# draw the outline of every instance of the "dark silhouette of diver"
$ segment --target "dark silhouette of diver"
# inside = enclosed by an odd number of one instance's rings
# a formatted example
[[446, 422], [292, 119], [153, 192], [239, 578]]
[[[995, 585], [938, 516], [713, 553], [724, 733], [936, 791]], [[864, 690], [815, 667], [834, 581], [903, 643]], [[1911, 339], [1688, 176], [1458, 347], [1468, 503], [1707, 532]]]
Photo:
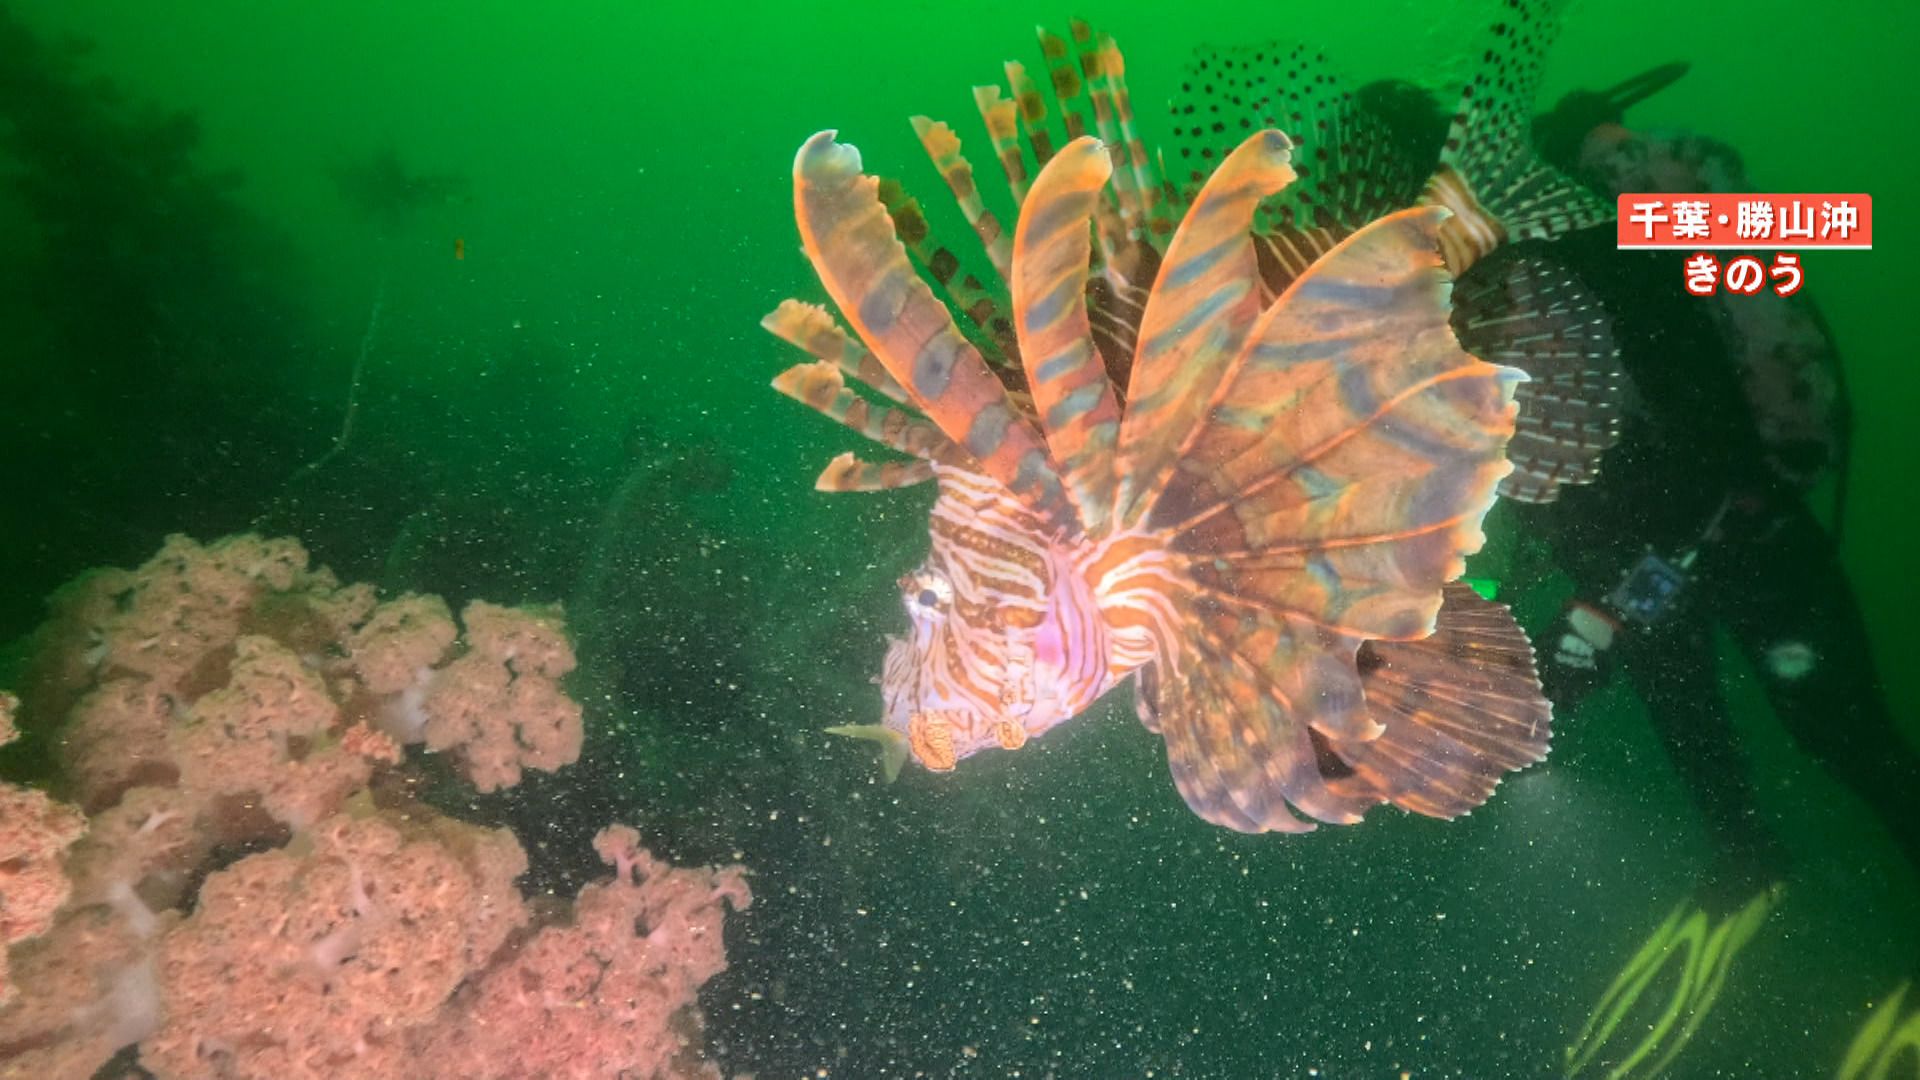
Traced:
[[[1707, 829], [1716, 856], [1691, 897], [1681, 903], [1608, 987], [1567, 1056], [1568, 1073], [1648, 1077], [1665, 1072], [1709, 1010], [1730, 964], [1766, 920], [1789, 867], [1783, 846], [1765, 819], [1719, 674], [1715, 631], [1727, 631], [1793, 742], [1869, 807], [1916, 870], [1920, 870], [1920, 753], [1904, 738], [1885, 698], [1864, 622], [1840, 559], [1838, 536], [1822, 526], [1807, 498], [1817, 479], [1835, 476], [1835, 529], [1844, 517], [1848, 409], [1830, 334], [1806, 294], [1695, 298], [1682, 289], [1681, 252], [1623, 252], [1610, 225], [1571, 234], [1552, 250], [1596, 295], [1609, 314], [1628, 388], [1618, 444], [1607, 453], [1598, 483], [1564, 488], [1555, 502], [1512, 507], [1519, 526], [1549, 542], [1576, 595], [1557, 624], [1537, 634], [1545, 688], [1563, 717], [1617, 670], [1631, 681]], [[1536, 123], [1536, 145], [1546, 160], [1610, 197], [1625, 192], [1750, 191], [1739, 158], [1729, 147], [1694, 135], [1647, 136], [1620, 126], [1625, 108], [1684, 74], [1685, 65], [1666, 65], [1605, 91], [1571, 93]], [[1888, 1061], [1914, 1047], [1869, 1023], [1856, 1038], [1848, 1062]], [[1650, 1009], [1637, 1000], [1677, 956], [1685, 956], [1677, 982]], [[1498, 272], [1498, 259], [1524, 256], [1520, 244], [1471, 272]]]
[[[1714, 628], [1727, 629], [1794, 742], [1872, 809], [1914, 867], [1920, 871], [1920, 756], [1902, 736], [1883, 693], [1864, 624], [1835, 541], [1807, 504], [1805, 484], [1828, 468], [1844, 470], [1845, 412], [1829, 338], [1804, 294], [1698, 299], [1681, 289], [1680, 252], [1620, 252], [1610, 226], [1570, 236], [1555, 250], [1601, 298], [1612, 317], [1632, 402], [1599, 483], [1566, 489], [1556, 503], [1516, 508], [1525, 526], [1548, 538], [1578, 597], [1562, 626], [1539, 638], [1549, 696], [1566, 713], [1615, 666], [1633, 682], [1708, 828], [1721, 861], [1705, 881], [1706, 898], [1732, 904], [1785, 872], [1783, 853], [1757, 808], [1749, 766], [1735, 733], [1715, 662]], [[1737, 155], [1705, 139], [1640, 137], [1617, 126], [1620, 115], [1582, 107], [1593, 95], [1575, 94], [1539, 122], [1540, 144], [1545, 152], [1587, 154], [1554, 162], [1571, 173], [1593, 176], [1609, 195], [1691, 180], [1691, 190], [1746, 190]], [[1789, 369], [1781, 379], [1751, 371], [1745, 351]], [[1625, 84], [1650, 93], [1645, 77]]]
[[[1546, 542], [1575, 585], [1575, 599], [1552, 627], [1533, 627], [1545, 689], [1563, 718], [1618, 671], [1633, 685], [1707, 829], [1716, 856], [1693, 892], [1635, 953], [1604, 993], [1566, 1059], [1567, 1074], [1650, 1077], [1665, 1071], [1700, 1024], [1736, 954], [1762, 929], [1788, 871], [1786, 852], [1760, 809], [1750, 767], [1719, 678], [1715, 631], [1727, 630], [1795, 744], [1868, 805], [1916, 870], [1920, 870], [1920, 754], [1902, 735], [1883, 693], [1864, 622], [1840, 560], [1838, 542], [1809, 507], [1808, 493], [1824, 475], [1836, 479], [1835, 528], [1844, 514], [1847, 407], [1831, 337], [1806, 293], [1698, 298], [1683, 290], [1680, 252], [1621, 252], [1611, 223], [1558, 239], [1503, 245], [1463, 275], [1461, 287], [1546, 250], [1598, 296], [1609, 318], [1627, 388], [1617, 444], [1604, 454], [1597, 483], [1564, 485], [1554, 501], [1511, 505], [1509, 522]], [[1544, 159], [1610, 199], [1621, 192], [1751, 191], [1736, 153], [1713, 140], [1684, 135], [1649, 137], [1621, 127], [1625, 109], [1683, 75], [1687, 66], [1671, 63], [1600, 92], [1575, 91], [1535, 123], [1535, 147]], [[1361, 89], [1359, 102], [1387, 124], [1408, 154], [1431, 153], [1448, 124], [1426, 90], [1388, 80]], [[1909, 1033], [1872, 1047], [1865, 1026], [1848, 1059], [1881, 1060], [1912, 1050]], [[1678, 980], [1657, 977], [1684, 954]]]

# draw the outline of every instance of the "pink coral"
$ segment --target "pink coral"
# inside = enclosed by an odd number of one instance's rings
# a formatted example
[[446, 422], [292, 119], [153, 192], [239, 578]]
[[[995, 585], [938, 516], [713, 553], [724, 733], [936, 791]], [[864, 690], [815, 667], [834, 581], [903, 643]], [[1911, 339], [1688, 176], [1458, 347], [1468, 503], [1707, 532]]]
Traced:
[[512, 880], [526, 869], [525, 854], [511, 836], [428, 815], [409, 822], [396, 814], [357, 820], [341, 816], [320, 824], [307, 851], [278, 850], [248, 857], [208, 879], [193, 915], [169, 933], [160, 946], [160, 985], [167, 1004], [167, 1021], [142, 1047], [142, 1064], [159, 1077], [311, 1078], [410, 1076], [412, 1030], [436, 1020], [459, 984], [482, 966], [528, 915]]
[[[76, 809], [57, 803], [41, 791], [0, 782], [0, 1006], [14, 996], [6, 955], [12, 945], [44, 934], [52, 925], [55, 912], [67, 901], [71, 886], [59, 858], [86, 830], [86, 820]], [[19, 699], [0, 692], [0, 746], [18, 737], [13, 718]]]
[[[61, 757], [65, 784], [89, 818], [29, 790], [0, 786], [0, 944], [0, 991], [11, 958], [18, 994], [0, 1009], [0, 1078], [89, 1075], [131, 1044], [155, 1076], [594, 1076], [715, 1075], [699, 1054], [698, 987], [726, 964], [720, 934], [727, 903], [743, 908], [749, 898], [739, 871], [676, 870], [643, 852], [632, 829], [607, 830], [596, 842], [617, 876], [586, 888], [560, 922], [534, 927], [515, 881], [528, 862], [512, 834], [462, 823], [412, 801], [421, 786], [402, 742], [447, 752], [483, 791], [516, 784], [526, 768], [556, 769], [578, 758], [583, 737], [581, 710], [558, 685], [575, 661], [558, 613], [473, 603], [464, 613], [464, 639], [439, 599], [409, 595], [381, 605], [367, 586], [343, 586], [292, 541], [239, 537], [204, 545], [176, 536], [139, 571], [100, 571], [61, 591], [26, 670], [24, 707]], [[0, 742], [12, 733], [14, 701], [0, 694]], [[245, 856], [216, 869], [218, 852]]]
[[0, 782], [0, 1006], [15, 996], [6, 956], [10, 946], [40, 936], [50, 928], [55, 912], [67, 901], [71, 885], [59, 862], [61, 855], [85, 830], [86, 821], [76, 810], [54, 802], [41, 792]]
[[267, 591], [290, 591], [306, 570], [309, 557], [294, 540], [265, 540], [252, 536], [235, 536], [203, 547], [185, 536], [170, 536], [160, 552], [136, 572], [102, 631], [107, 649], [102, 664], [165, 682], [176, 681], [213, 651], [233, 641], [247, 612]]
[[347, 637], [346, 644], [354, 665], [367, 689], [377, 695], [397, 695], [415, 684], [445, 657], [460, 633], [445, 602], [438, 597], [410, 594], [377, 606], [365, 623]]
[[340, 726], [340, 710], [320, 676], [284, 646], [268, 638], [249, 635], [237, 639], [228, 684], [197, 699], [171, 733], [171, 747], [183, 787], [208, 794], [256, 797], [269, 816], [297, 830], [339, 809], [348, 795], [366, 786], [374, 764], [344, 748], [334, 733]]
[[49, 933], [14, 950], [12, 955], [21, 997], [0, 1012], [0, 1080], [39, 1080], [58, 1077], [90, 1077], [122, 1048], [148, 1036], [158, 1026], [161, 1004], [152, 961], [153, 938], [179, 918], [174, 912], [143, 920], [130, 919], [109, 906], [67, 908]]
[[462, 613], [469, 651], [443, 669], [424, 700], [426, 746], [435, 751], [456, 751], [466, 777], [483, 793], [519, 783], [524, 767], [552, 771], [578, 759], [584, 738], [581, 708], [560, 689], [557, 679], [574, 668], [574, 653], [557, 621], [537, 612], [475, 602]]
[[616, 825], [600, 833], [594, 845], [617, 870], [613, 880], [586, 886], [576, 900], [572, 925], [544, 927], [508, 958], [470, 986], [452, 1023], [427, 1040], [435, 1076], [502, 1080], [605, 1077], [653, 1078], [681, 1074], [685, 1057], [698, 1053], [689, 1036], [699, 1028], [695, 998], [700, 985], [727, 966], [720, 933], [728, 906], [739, 911], [751, 902], [741, 869], [683, 870], [665, 865], [640, 848], [634, 830]]

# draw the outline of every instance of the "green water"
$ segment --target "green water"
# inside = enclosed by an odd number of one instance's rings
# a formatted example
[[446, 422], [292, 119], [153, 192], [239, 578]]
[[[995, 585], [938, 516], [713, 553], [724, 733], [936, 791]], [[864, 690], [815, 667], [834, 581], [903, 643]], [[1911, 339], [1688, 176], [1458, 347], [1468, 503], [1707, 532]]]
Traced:
[[[590, 702], [586, 760], [487, 809], [562, 845], [624, 817], [677, 862], [744, 861], [760, 902], [728, 928], [732, 967], [704, 993], [711, 1049], [728, 1070], [761, 1076], [1549, 1077], [1601, 989], [1710, 857], [1680, 782], [1624, 685], [1558, 721], [1550, 762], [1509, 779], [1482, 810], [1450, 824], [1380, 810], [1363, 826], [1298, 837], [1229, 835], [1190, 815], [1168, 781], [1161, 747], [1116, 700], [1028, 749], [880, 786], [867, 754], [818, 730], [877, 718], [878, 635], [899, 629], [894, 580], [924, 552], [926, 494], [820, 496], [811, 479], [851, 438], [766, 387], [793, 355], [756, 325], [785, 296], [822, 299], [792, 224], [790, 161], [804, 137], [828, 126], [927, 197], [940, 189], [904, 118], [923, 112], [978, 131], [968, 90], [1013, 56], [1038, 66], [1031, 26], [1085, 13], [1120, 42], [1149, 141], [1191, 48], [1281, 38], [1319, 43], [1353, 76], [1454, 85], [1494, 4], [1357, 0], [1337, 6], [1119, 0], [1080, 12], [1009, 3], [686, 7], [609, 3], [75, 4], [34, 0], [11, 7], [38, 34], [94, 40], [78, 69], [199, 121], [198, 167], [232, 171], [247, 224], [136, 258], [113, 245], [151, 232], [42, 230], [16, 192], [0, 191], [0, 265], [0, 400], [7, 425], [0, 642], [30, 630], [47, 591], [87, 566], [138, 564], [173, 530], [208, 539], [250, 527], [299, 536], [344, 579], [508, 602], [565, 599], [596, 588], [619, 607], [581, 646], [615, 673], [619, 692]], [[1733, 143], [1763, 190], [1871, 192], [1887, 226], [1875, 251], [1809, 254], [1806, 273], [1844, 355], [1856, 423], [1845, 552], [1895, 712], [1920, 741], [1910, 480], [1920, 383], [1910, 359], [1904, 227], [1920, 178], [1900, 113], [1920, 14], [1888, 4], [1588, 2], [1569, 13], [1541, 99], [1686, 58], [1692, 74], [1627, 117], [1636, 127], [1687, 127]], [[1673, 1076], [1828, 1076], [1869, 1003], [1920, 971], [1920, 883], [1858, 802], [1797, 753], [1738, 664], [1726, 666], [1764, 806], [1796, 862], [1784, 901]], [[390, 147], [412, 171], [465, 176], [467, 193], [380, 223], [343, 202], [332, 173]], [[112, 333], [134, 295], [168, 325], [205, 328], [147, 355], [142, 332]], [[1554, 581], [1501, 581], [1501, 594], [1534, 626], [1560, 602]], [[28, 280], [27, 247], [75, 245], [57, 297]], [[360, 379], [352, 439], [324, 467], [302, 472], [337, 436], [357, 360]], [[57, 320], [99, 327], [92, 356], [63, 347]]]

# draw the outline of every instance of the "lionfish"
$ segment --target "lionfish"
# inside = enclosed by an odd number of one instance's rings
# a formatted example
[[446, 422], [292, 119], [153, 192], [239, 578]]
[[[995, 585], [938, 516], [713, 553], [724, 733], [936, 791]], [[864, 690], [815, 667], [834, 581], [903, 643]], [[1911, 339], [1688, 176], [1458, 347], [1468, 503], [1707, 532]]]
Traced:
[[1180, 185], [1196, 185], [1245, 128], [1272, 126], [1300, 134], [1304, 153], [1295, 166], [1305, 179], [1262, 208], [1254, 229], [1263, 275], [1275, 290], [1367, 220], [1414, 204], [1437, 203], [1455, 212], [1440, 230], [1443, 254], [1454, 281], [1452, 324], [1465, 349], [1482, 358], [1520, 369], [1530, 377], [1515, 390], [1520, 412], [1508, 455], [1516, 469], [1501, 483], [1501, 496], [1523, 502], [1553, 502], [1564, 485], [1594, 482], [1604, 453], [1616, 443], [1626, 383], [1608, 317], [1596, 296], [1545, 242], [1613, 219], [1613, 206], [1543, 159], [1533, 146], [1533, 118], [1546, 53], [1557, 36], [1563, 0], [1503, 0], [1501, 13], [1469, 53], [1482, 59], [1436, 130], [1426, 124], [1431, 98], [1408, 84], [1380, 83], [1352, 90], [1322, 52], [1303, 46], [1268, 45], [1196, 50], [1172, 103], [1174, 168]]
[[[822, 308], [788, 300], [764, 323], [818, 358], [776, 378], [775, 387], [914, 461], [870, 464], [843, 453], [819, 478], [822, 490], [878, 490], [935, 480], [928, 560], [899, 582], [912, 630], [889, 643], [881, 678], [884, 724], [837, 731], [872, 735], [936, 772], [988, 747], [1017, 748], [1132, 680], [1139, 719], [1164, 739], [1176, 788], [1202, 818], [1243, 832], [1305, 831], [1316, 821], [1350, 824], [1379, 802], [1445, 818], [1480, 805], [1503, 774], [1544, 757], [1549, 721], [1526, 640], [1505, 610], [1456, 582], [1504, 475], [1522, 374], [1469, 355], [1449, 327], [1449, 281], [1440, 249], [1450, 210], [1427, 204], [1385, 214], [1331, 243], [1275, 290], [1262, 270], [1254, 219], [1294, 177], [1292, 140], [1270, 128], [1247, 135], [1187, 199], [1160, 185], [1134, 131], [1118, 51], [1076, 28], [1079, 73], [1061, 39], [1042, 36], [1057, 101], [1091, 99], [1097, 137], [1069, 110], [1063, 147], [1046, 137], [1044, 101], [1022, 69], [1009, 64], [1013, 100], [983, 90], [980, 102], [1020, 211], [1010, 236], [984, 206], [950, 129], [921, 119], [915, 125], [1007, 287], [1011, 310], [932, 238], [916, 204], [864, 172], [857, 152], [826, 131], [807, 141], [794, 162], [795, 207], [804, 250], [853, 335]], [[913, 268], [910, 251], [970, 323], [969, 335]], [[1016, 140], [1023, 121], [1039, 172], [1030, 176]]]

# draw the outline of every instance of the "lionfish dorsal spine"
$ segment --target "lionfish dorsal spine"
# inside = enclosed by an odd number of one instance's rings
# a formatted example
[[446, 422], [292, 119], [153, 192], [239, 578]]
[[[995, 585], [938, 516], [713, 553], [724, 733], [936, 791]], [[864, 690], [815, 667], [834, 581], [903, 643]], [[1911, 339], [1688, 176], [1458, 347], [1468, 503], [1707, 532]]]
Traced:
[[1125, 526], [1142, 522], [1168, 480], [1182, 447], [1210, 408], [1213, 394], [1260, 311], [1261, 297], [1251, 228], [1258, 205], [1293, 180], [1290, 141], [1278, 131], [1268, 129], [1245, 140], [1207, 180], [1171, 240], [1143, 312], [1117, 453], [1119, 521]]
[[963, 154], [960, 140], [947, 124], [924, 117], [912, 117], [912, 125], [926, 152], [958, 203], [965, 219], [975, 231], [996, 271], [1004, 281], [1010, 273], [1011, 244], [998, 218], [985, 204], [978, 190], [972, 165]]
[[914, 405], [987, 475], [1025, 502], [1055, 532], [1066, 532], [1079, 525], [1041, 435], [1017, 408], [978, 350], [960, 333], [948, 311], [916, 273], [880, 199], [877, 180], [862, 173], [858, 151], [835, 141], [833, 131], [824, 131], [803, 143], [794, 164], [795, 213], [804, 249], [824, 287], [861, 340], [906, 392]]
[[1014, 240], [1012, 288], [1016, 331], [1042, 429], [1088, 535], [1103, 535], [1110, 523], [1114, 482], [1113, 452], [1119, 429], [1119, 409], [1102, 359], [1094, 345], [1088, 312], [1087, 289], [1091, 251], [1090, 221], [1113, 169], [1109, 157], [1096, 139], [1083, 137], [1068, 144], [1042, 169], [1023, 205]]

